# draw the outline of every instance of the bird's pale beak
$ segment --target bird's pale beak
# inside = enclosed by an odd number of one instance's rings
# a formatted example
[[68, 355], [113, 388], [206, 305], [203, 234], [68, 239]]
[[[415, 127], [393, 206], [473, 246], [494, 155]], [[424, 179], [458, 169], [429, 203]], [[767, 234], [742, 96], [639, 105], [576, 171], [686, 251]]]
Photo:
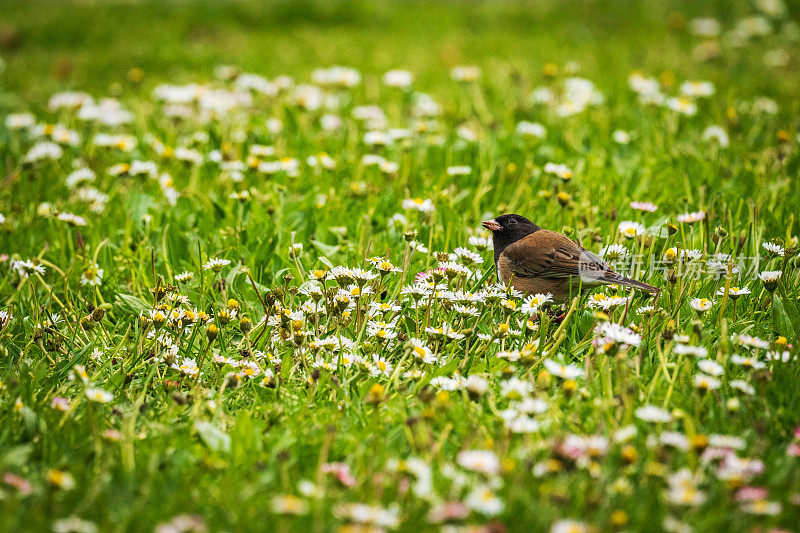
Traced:
[[490, 230], [491, 231], [498, 231], [502, 229], [502, 227], [496, 220], [492, 219], [484, 221], [481, 222], [482, 226]]

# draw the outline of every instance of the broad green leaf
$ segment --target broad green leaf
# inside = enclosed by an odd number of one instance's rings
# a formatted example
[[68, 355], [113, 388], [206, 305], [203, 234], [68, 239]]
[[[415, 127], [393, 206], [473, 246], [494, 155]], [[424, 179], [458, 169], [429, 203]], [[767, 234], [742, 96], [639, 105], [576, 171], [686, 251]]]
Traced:
[[340, 249], [339, 245], [329, 245], [315, 240], [311, 240], [312, 245], [316, 248], [325, 256], [331, 257], [337, 255]]
[[138, 315], [149, 310], [150, 306], [145, 301], [138, 297], [129, 294], [119, 293], [117, 297], [118, 306], [123, 310], [129, 313]]
[[794, 338], [794, 328], [781, 299], [776, 293], [773, 300], [773, 308], [775, 328], [780, 334], [788, 338]]
[[230, 451], [231, 441], [230, 436], [224, 432], [215, 425], [206, 421], [199, 421], [194, 424], [194, 428], [198, 433], [205, 444], [211, 449], [218, 452], [224, 452], [226, 453]]

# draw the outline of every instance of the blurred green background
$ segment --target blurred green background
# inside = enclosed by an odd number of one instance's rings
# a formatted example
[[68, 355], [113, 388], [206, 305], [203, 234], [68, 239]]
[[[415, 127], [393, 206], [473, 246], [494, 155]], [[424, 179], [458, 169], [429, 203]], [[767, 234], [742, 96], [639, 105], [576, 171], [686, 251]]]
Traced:
[[[376, 74], [391, 68], [406, 68], [415, 73], [420, 88], [447, 77], [449, 69], [456, 64], [479, 63], [486, 69], [522, 76], [540, 72], [542, 63], [580, 60], [582, 74], [605, 86], [624, 85], [632, 67], [656, 73], [670, 69], [680, 78], [690, 75], [719, 82], [732, 72], [744, 72], [751, 61], [761, 62], [763, 51], [744, 48], [735, 57], [725, 56], [726, 69], [719, 69], [719, 61], [698, 65], [687, 57], [696, 41], [686, 29], [687, 20], [695, 16], [715, 16], [724, 24], [754, 11], [751, 2], [705, 1], [664, 2], [660, 1], [421, 2], [319, 1], [310, 0], [263, 2], [238, 1], [44, 2], [4, 0], [0, 5], [0, 53], [7, 66], [1, 81], [7, 106], [10, 92], [17, 92], [34, 102], [41, 102], [56, 89], [77, 88], [102, 92], [113, 91], [112, 83], [124, 82], [128, 69], [140, 66], [145, 72], [145, 86], [167, 79], [177, 82], [193, 81], [217, 64], [230, 64], [268, 76], [287, 73], [300, 77], [319, 66], [342, 63]], [[795, 65], [781, 76], [741, 77], [742, 89], [772, 95], [798, 94]], [[798, 6], [789, 4], [791, 18], [797, 19]]]

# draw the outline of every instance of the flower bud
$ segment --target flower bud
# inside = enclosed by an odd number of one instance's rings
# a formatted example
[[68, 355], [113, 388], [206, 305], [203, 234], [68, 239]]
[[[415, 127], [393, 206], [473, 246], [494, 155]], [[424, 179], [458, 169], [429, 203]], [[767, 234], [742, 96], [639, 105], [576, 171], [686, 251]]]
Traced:
[[674, 336], [676, 329], [676, 324], [674, 319], [670, 319], [666, 324], [662, 333], [662, 337], [666, 340], [671, 340]]
[[538, 374], [536, 380], [537, 385], [541, 388], [545, 388], [549, 387], [552, 381], [551, 374], [546, 370], [541, 370]]
[[230, 372], [225, 375], [225, 380], [226, 388], [233, 389], [237, 388], [241, 383], [241, 377], [236, 372]]
[[621, 453], [623, 461], [629, 464], [635, 463], [638, 459], [639, 455], [638, 451], [633, 445], [627, 445], [622, 449]]
[[740, 401], [738, 398], [734, 397], [733, 398], [729, 398], [726, 403], [726, 407], [728, 411], [732, 412], [736, 412], [739, 410], [740, 406]]
[[786, 239], [784, 246], [786, 254], [792, 255], [798, 251], [798, 236], [793, 236]]
[[152, 292], [154, 296], [154, 298], [156, 302], [160, 301], [162, 297], [166, 294], [166, 287], [160, 285], [152, 289]]
[[374, 383], [370, 388], [366, 396], [366, 402], [372, 405], [376, 406], [386, 400], [385, 389], [380, 383]]
[[628, 522], [628, 514], [623, 510], [616, 510], [611, 513], [609, 520], [610, 523], [613, 528], [618, 529], [622, 528], [626, 526]]

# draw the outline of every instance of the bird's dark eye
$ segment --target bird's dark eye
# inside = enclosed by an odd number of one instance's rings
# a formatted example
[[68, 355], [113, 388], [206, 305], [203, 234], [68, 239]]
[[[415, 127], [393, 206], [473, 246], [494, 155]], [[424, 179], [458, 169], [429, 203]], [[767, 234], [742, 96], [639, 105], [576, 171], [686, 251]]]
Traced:
[[518, 221], [515, 219], [511, 219], [508, 224], [513, 226], [518, 224]]

